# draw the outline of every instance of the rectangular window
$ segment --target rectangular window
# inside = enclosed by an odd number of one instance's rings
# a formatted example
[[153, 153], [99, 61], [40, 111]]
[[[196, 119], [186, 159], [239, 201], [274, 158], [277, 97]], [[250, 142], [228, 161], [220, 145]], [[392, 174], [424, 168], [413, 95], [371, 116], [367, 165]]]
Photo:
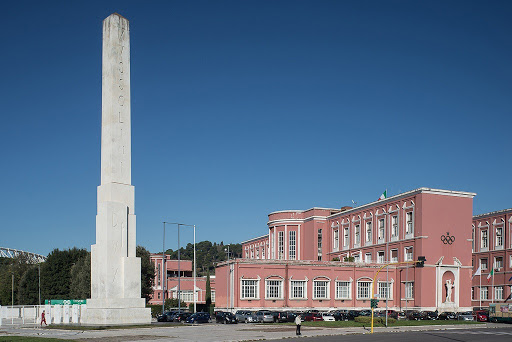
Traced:
[[349, 243], [349, 229], [350, 228], [346, 227], [344, 229], [344, 239], [343, 244], [344, 242], [344, 247], [348, 247]]
[[317, 250], [318, 255], [318, 259], [319, 261], [322, 260], [322, 229], [318, 229], [317, 238], [317, 246], [318, 252]]
[[387, 282], [379, 282], [378, 285], [378, 294], [380, 299], [391, 299], [391, 283]]
[[407, 212], [406, 215], [406, 234], [412, 234], [413, 232], [413, 212]]
[[305, 299], [306, 289], [306, 281], [297, 281], [293, 280], [292, 282], [291, 280], [291, 299]]
[[336, 299], [350, 299], [350, 295], [351, 291], [350, 286], [351, 283], [349, 282], [343, 281], [340, 281], [336, 282]]
[[496, 246], [497, 248], [501, 247], [502, 249], [503, 245], [503, 227], [497, 227], [496, 230]]
[[394, 216], [392, 216], [392, 231], [391, 233], [392, 237], [398, 237], [398, 216], [396, 215]]
[[367, 263], [371, 263], [372, 261], [372, 254], [370, 253], [366, 253], [365, 256], [365, 262]]
[[354, 257], [354, 262], [360, 262], [361, 260], [361, 254], [359, 253], [357, 254], [355, 254]]
[[254, 259], [254, 249], [251, 247], [250, 253], [251, 259]]
[[334, 236], [333, 247], [336, 252], [339, 248], [339, 230], [334, 230]]
[[360, 226], [359, 224], [355, 226], [355, 237], [354, 244], [358, 246], [359, 244], [360, 246]]
[[484, 300], [488, 300], [488, 288], [486, 287], [481, 287], [480, 290], [480, 299]]
[[296, 258], [296, 232], [294, 231], [290, 231], [289, 234], [289, 259], [291, 260], [295, 260]]
[[385, 255], [384, 251], [380, 251], [378, 252], [377, 261], [379, 263], [384, 263], [385, 261]]
[[414, 293], [414, 282], [405, 282], [405, 299], [413, 299]]
[[496, 286], [495, 289], [495, 300], [503, 300], [503, 286]]
[[257, 248], [256, 251], [256, 256], [255, 254], [257, 260], [258, 258], [259, 260], [259, 248]]
[[394, 249], [390, 251], [391, 253], [391, 259], [390, 261], [394, 263], [398, 262], [398, 250], [396, 249]]
[[481, 233], [481, 249], [487, 249], [488, 247], [488, 231], [486, 230], [482, 230]]
[[360, 299], [370, 299], [370, 291], [372, 282], [370, 281], [361, 281], [357, 282], [357, 298]]
[[261, 258], [264, 259], [265, 259], [265, 246], [263, 246], [261, 252]]
[[279, 231], [278, 234], [278, 259], [280, 260], [284, 259], [284, 231]]
[[498, 269], [498, 270], [502, 268], [503, 268], [503, 257], [495, 257], [494, 265], [494, 269]]
[[413, 247], [405, 247], [404, 252], [405, 250], [404, 257], [404, 261], [413, 261]]
[[480, 259], [480, 262], [481, 270], [487, 270], [488, 268], [488, 266], [487, 259]]
[[313, 283], [313, 287], [314, 299], [328, 299], [328, 281], [314, 281]]
[[384, 239], [385, 231], [385, 220], [383, 219], [379, 219], [378, 224], [379, 225], [378, 230], [378, 238], [379, 240], [383, 240]]
[[269, 299], [281, 299], [282, 297], [282, 280], [267, 280], [266, 283], [266, 298]]
[[275, 232], [272, 234], [270, 234], [270, 245], [269, 258], [274, 259], [275, 259]]
[[159, 263], [157, 266], [157, 286], [160, 286], [161, 284], [161, 276], [162, 278], [161, 270], [161, 266]]
[[372, 222], [367, 222], [366, 225], [366, 244], [371, 244], [372, 242]]
[[215, 303], [215, 294], [216, 294], [215, 290], [212, 290], [211, 293], [211, 299], [212, 303]]
[[258, 280], [254, 280], [242, 279], [241, 294], [241, 299], [256, 299], [257, 297]]
[[185, 302], [194, 302], [194, 300], [193, 291], [191, 290], [187, 291], [180, 291], [180, 299]]

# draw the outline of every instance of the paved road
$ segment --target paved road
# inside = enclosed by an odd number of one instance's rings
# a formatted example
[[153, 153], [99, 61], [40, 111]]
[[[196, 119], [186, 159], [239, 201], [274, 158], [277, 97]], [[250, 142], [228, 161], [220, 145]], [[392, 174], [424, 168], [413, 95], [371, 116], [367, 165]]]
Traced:
[[512, 338], [512, 326], [490, 323], [485, 325], [441, 326], [398, 327], [392, 328], [376, 328], [373, 335], [363, 328], [336, 328], [306, 327], [302, 328], [303, 335], [299, 338], [295, 338], [295, 327], [275, 324], [270, 325], [250, 324], [223, 325], [219, 324], [205, 324], [194, 326], [186, 326], [179, 324], [171, 326], [154, 325], [146, 328], [76, 331], [33, 328], [11, 328], [1, 327], [0, 332], [0, 342], [3, 336], [37, 336], [88, 342], [108, 342], [141, 341], [147, 342], [184, 341], [199, 341], [203, 342], [273, 340], [285, 338], [290, 341], [318, 341], [322, 342], [339, 341], [373, 341], [406, 342], [420, 340], [436, 342], [440, 341], [445, 342], [455, 341], [476, 342], [485, 339], [510, 342]]

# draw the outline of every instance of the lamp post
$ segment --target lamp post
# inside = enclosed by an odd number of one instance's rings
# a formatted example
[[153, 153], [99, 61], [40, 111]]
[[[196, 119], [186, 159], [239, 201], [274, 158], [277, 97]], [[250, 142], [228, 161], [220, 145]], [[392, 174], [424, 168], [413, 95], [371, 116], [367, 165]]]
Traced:
[[230, 270], [229, 261], [230, 251], [229, 246], [228, 244], [227, 249], [224, 249], [227, 255], [227, 273], [226, 292], [226, 305], [228, 311], [230, 306], [229, 299], [229, 280]]
[[[170, 222], [164, 222], [164, 252], [165, 254], [165, 224], [172, 224], [178, 226], [178, 311], [181, 311], [181, 281], [180, 258], [181, 260], [180, 251], [180, 226], [193, 227], [194, 231], [193, 235], [194, 257], [193, 255], [194, 261], [193, 274], [194, 282], [193, 280], [194, 286], [193, 292], [194, 306], [194, 313], [196, 310], [197, 301], [195, 296], [196, 286], [196, 226], [187, 224]], [[166, 259], [164, 254], [164, 260]], [[167, 280], [165, 278], [165, 283]], [[164, 287], [165, 290], [165, 284]], [[164, 262], [165, 266], [165, 261]]]

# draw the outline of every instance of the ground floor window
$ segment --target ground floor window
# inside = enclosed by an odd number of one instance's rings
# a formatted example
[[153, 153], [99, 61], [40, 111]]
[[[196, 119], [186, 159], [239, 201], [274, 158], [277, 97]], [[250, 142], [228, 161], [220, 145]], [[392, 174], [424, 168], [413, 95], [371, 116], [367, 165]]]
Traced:
[[503, 300], [503, 286], [496, 286], [495, 289], [495, 300]]
[[414, 293], [414, 282], [405, 282], [405, 298], [408, 299], [413, 299]]
[[480, 299], [483, 300], [487, 300], [488, 298], [488, 288], [486, 287], [481, 287], [480, 290]]
[[242, 279], [241, 288], [241, 299], [256, 299], [258, 296], [258, 287], [259, 281], [257, 280]]
[[370, 295], [371, 295], [370, 291], [372, 282], [370, 281], [358, 281], [357, 284], [357, 298], [360, 299], [370, 299]]
[[313, 284], [314, 295], [314, 299], [328, 299], [328, 281], [314, 281]]
[[336, 299], [350, 299], [351, 289], [351, 282], [345, 281], [337, 281], [336, 284]]
[[282, 297], [282, 280], [267, 280], [266, 283], [266, 298], [269, 299], [281, 299]]
[[291, 283], [291, 294], [290, 298], [293, 299], [304, 299], [306, 298], [305, 293], [306, 295], [306, 281], [300, 280], [292, 280]]
[[389, 282], [379, 282], [378, 285], [378, 294], [380, 299], [391, 299], [391, 283]]

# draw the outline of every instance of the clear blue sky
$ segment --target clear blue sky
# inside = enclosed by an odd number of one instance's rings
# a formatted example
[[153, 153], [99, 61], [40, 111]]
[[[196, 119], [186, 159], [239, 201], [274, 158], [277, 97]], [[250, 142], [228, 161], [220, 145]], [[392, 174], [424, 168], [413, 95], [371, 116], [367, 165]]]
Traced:
[[[508, 1], [274, 1], [13, 1], [1, 3], [0, 20], [0, 144], [2, 152], [0, 166], [0, 246], [46, 254], [55, 248], [81, 247], [89, 249], [95, 241], [96, 189], [100, 182], [101, 53], [102, 20], [115, 11], [130, 19], [131, 37], [132, 137], [132, 182], [135, 186], [138, 242], [154, 253], [162, 250], [162, 220], [197, 224], [197, 239], [237, 243], [266, 233], [267, 214], [275, 210], [349, 206], [352, 200], [362, 204], [376, 200], [386, 188], [389, 196], [421, 186], [475, 192], [474, 214], [512, 207], [511, 157], [512, 97], [512, 3]], [[166, 246], [176, 248], [176, 229], [170, 227]], [[183, 234], [182, 243], [191, 242], [191, 235]]]

